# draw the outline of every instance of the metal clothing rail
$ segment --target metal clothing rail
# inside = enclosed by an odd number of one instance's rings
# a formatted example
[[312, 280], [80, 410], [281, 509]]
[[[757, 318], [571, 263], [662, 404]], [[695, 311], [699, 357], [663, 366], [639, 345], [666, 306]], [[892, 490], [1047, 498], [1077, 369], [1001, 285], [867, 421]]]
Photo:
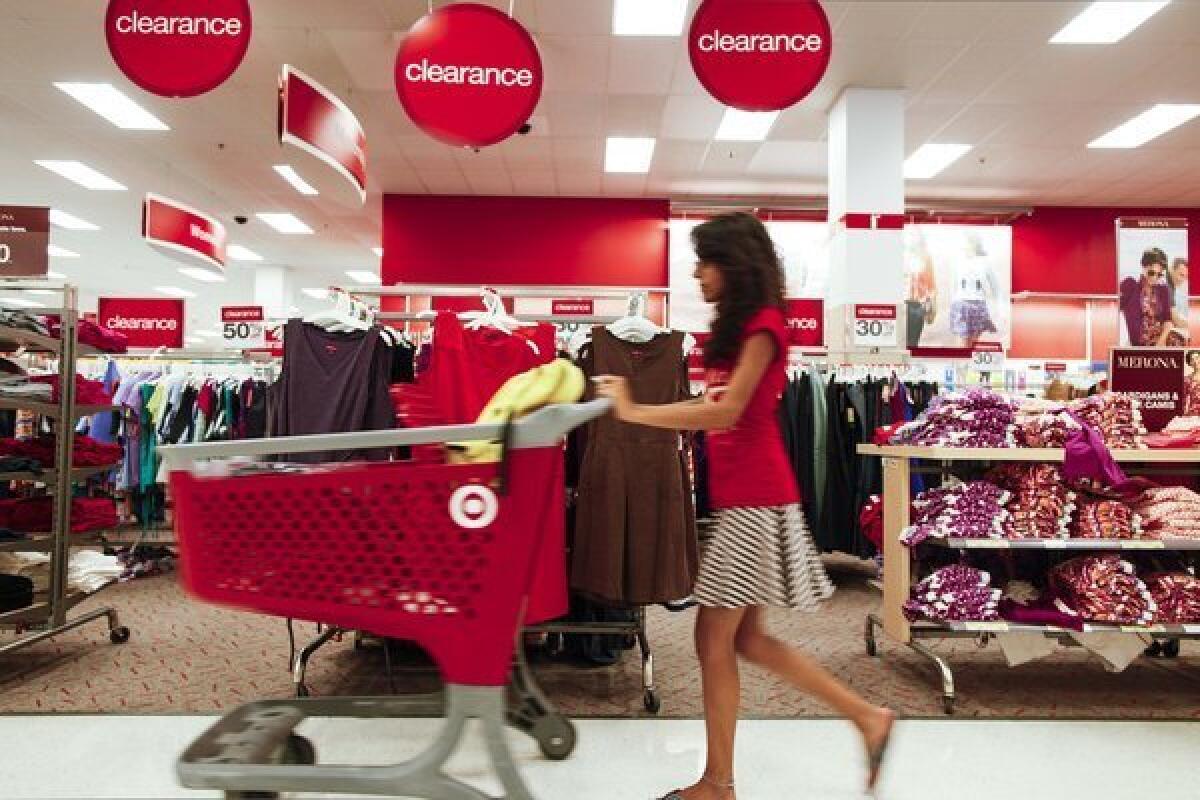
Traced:
[[[550, 299], [595, 298], [625, 298], [634, 293], [669, 295], [672, 290], [666, 287], [632, 287], [553, 285], [523, 286], [485, 285], [505, 298], [546, 298]], [[353, 296], [372, 297], [402, 297], [415, 296], [438, 297], [478, 297], [484, 285], [456, 285], [396, 284], [388, 287], [329, 287], [333, 291], [341, 291]]]
[[[523, 322], [602, 325], [611, 324], [622, 317], [614, 315], [602, 316], [598, 315], [584, 316], [544, 314], [524, 314], [517, 312], [510, 315]], [[376, 320], [383, 322], [395, 321], [414, 322], [434, 322], [435, 316], [433, 312], [380, 312], [375, 314]]]

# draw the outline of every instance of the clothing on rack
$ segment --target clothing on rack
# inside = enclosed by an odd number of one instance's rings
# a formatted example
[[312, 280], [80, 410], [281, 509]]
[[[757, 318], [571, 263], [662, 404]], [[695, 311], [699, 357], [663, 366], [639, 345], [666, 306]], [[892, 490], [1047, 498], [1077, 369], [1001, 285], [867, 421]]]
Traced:
[[[80, 318], [77, 322], [77, 339], [80, 344], [91, 346], [102, 352], [113, 354], [121, 354], [128, 351], [128, 338], [125, 334], [100, 325], [90, 320]], [[61, 338], [61, 325], [60, 318], [56, 315], [50, 315], [45, 318], [51, 335], [55, 338]]]
[[[0, 500], [0, 526], [18, 531], [35, 533], [48, 532], [52, 527], [53, 503], [54, 498], [49, 496]], [[109, 497], [77, 497], [72, 500], [71, 515], [71, 532], [79, 533], [116, 527], [118, 523], [115, 502]]]

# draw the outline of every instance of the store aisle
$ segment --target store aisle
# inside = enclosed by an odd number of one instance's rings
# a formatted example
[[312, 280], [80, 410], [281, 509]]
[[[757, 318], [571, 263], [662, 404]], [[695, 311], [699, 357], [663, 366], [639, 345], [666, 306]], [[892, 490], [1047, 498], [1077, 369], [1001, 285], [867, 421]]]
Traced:
[[[1152, 765], [1154, 793], [1165, 798], [1192, 796], [1195, 753], [1200, 752], [1200, 723], [1176, 722], [951, 721], [921, 720], [902, 723], [880, 797], [889, 800], [950, 800], [967, 790], [975, 800], [1057, 798], [1066, 794], [1100, 800], [1134, 797], [1147, 789], [1146, 765]], [[6, 743], [0, 763], [0, 792], [6, 798], [188, 798], [214, 795], [178, 789], [172, 764], [180, 751], [212, 718], [195, 716], [46, 716], [0, 717], [0, 739]], [[567, 762], [553, 763], [538, 759], [532, 742], [514, 734], [513, 741], [527, 779], [539, 800], [644, 800], [693, 775], [699, 766], [702, 724], [693, 720], [592, 720], [579, 722], [580, 746]], [[836, 800], [859, 797], [858, 750], [846, 725], [828, 720], [744, 722], [739, 745], [741, 782], [739, 800]], [[437, 723], [431, 719], [364, 722], [310, 721], [303, 731], [315, 741], [323, 760], [382, 764], [411, 753], [429, 738]], [[452, 772], [473, 783], [485, 774], [482, 749], [474, 739], [453, 763]], [[72, 753], [67, 763], [49, 755], [54, 753]], [[480, 779], [481, 789], [496, 791], [499, 787]]]

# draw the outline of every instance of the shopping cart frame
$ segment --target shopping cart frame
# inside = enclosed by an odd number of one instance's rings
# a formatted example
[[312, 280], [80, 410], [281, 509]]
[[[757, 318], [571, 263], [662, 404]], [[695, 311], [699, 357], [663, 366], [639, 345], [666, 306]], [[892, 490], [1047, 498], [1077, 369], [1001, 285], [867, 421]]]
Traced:
[[[177, 764], [177, 775], [185, 788], [224, 790], [227, 798], [269, 797], [278, 792], [329, 792], [403, 796], [433, 800], [493, 800], [480, 790], [445, 774], [444, 766], [460, 744], [467, 720], [479, 719], [494, 771], [505, 791], [499, 800], [533, 800], [516, 766], [504, 732], [507, 714], [505, 686], [469, 686], [445, 683], [445, 723], [430, 747], [406, 762], [388, 766], [320, 765], [311, 744], [293, 731], [308, 717], [374, 718], [408, 716], [409, 703], [403, 698], [311, 698], [263, 701], [246, 705], [223, 717], [188, 747]], [[582, 404], [548, 406], [508, 425], [462, 425], [415, 429], [315, 435], [161, 447], [168, 472], [193, 469], [197, 462], [241, 456], [282, 456], [298, 453], [426, 445], [462, 441], [499, 440], [512, 450], [557, 446], [569, 431], [609, 412], [612, 402], [604, 399]], [[529, 683], [533, 696], [549, 706], [527, 675], [516, 684]], [[520, 627], [518, 623], [513, 631], [514, 651]]]

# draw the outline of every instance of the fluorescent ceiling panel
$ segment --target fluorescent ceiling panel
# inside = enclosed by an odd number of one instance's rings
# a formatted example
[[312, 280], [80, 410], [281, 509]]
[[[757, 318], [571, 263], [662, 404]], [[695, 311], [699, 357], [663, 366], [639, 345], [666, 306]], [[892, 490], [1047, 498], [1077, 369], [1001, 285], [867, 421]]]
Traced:
[[668, 36], [677, 37], [682, 34], [689, 0], [615, 0], [613, 18], [613, 34], [620, 36]]
[[1200, 104], [1158, 104], [1089, 143], [1087, 147], [1097, 149], [1125, 149], [1138, 147], [1197, 117], [1200, 113]]
[[125, 186], [92, 168], [78, 161], [42, 160], [34, 160], [36, 164], [90, 190], [99, 191], [127, 191]]
[[80, 257], [78, 253], [56, 245], [50, 244], [48, 247], [48, 254], [50, 257], [63, 258], [78, 258]]
[[328, 289], [322, 288], [302, 288], [301, 291], [309, 297], [319, 300], [325, 300], [328, 296]]
[[68, 277], [64, 274], [50, 269], [47, 273], [47, 277], [52, 279], [59, 280], [64, 280]]
[[289, 165], [276, 165], [272, 168], [298, 192], [303, 195], [310, 196], [315, 196], [319, 194], [318, 190], [308, 183]]
[[606, 143], [605, 171], [609, 173], [618, 173], [635, 174], [648, 172], [652, 161], [656, 143], [655, 138], [625, 137], [608, 137]]
[[377, 285], [381, 282], [377, 273], [365, 270], [348, 270], [345, 274], [357, 283], [371, 285]]
[[239, 261], [255, 262], [259, 262], [264, 260], [262, 256], [241, 245], [234, 244], [227, 247], [227, 254], [229, 258]]
[[771, 129], [780, 115], [779, 111], [769, 112], [749, 112], [728, 108], [725, 112], [715, 137], [719, 141], [765, 141]]
[[193, 335], [185, 336], [184, 342], [188, 344], [195, 345], [205, 344], [205, 339]]
[[194, 292], [174, 286], [160, 286], [154, 287], [155, 291], [168, 296], [178, 298], [193, 298], [197, 296]]
[[60, 292], [47, 289], [30, 289], [25, 291], [26, 294], [42, 296], [56, 296], [60, 295]]
[[918, 148], [904, 163], [904, 178], [914, 180], [924, 180], [934, 177], [960, 158], [971, 149], [971, 145], [959, 144], [941, 144], [927, 143]]
[[111, 84], [103, 83], [84, 83], [54, 82], [56, 87], [119, 128], [127, 130], [154, 131], [170, 131], [167, 125]]
[[1051, 44], [1110, 44], [1118, 42], [1167, 5], [1170, 0], [1135, 0], [1131, 2], [1093, 2], [1050, 39]]
[[66, 229], [82, 231], [96, 231], [100, 230], [99, 226], [63, 211], [56, 209], [50, 209], [50, 221], [52, 225]]
[[20, 297], [0, 297], [0, 305], [24, 308], [45, 308], [44, 304], [39, 302]]
[[198, 281], [210, 283], [221, 283], [226, 281], [224, 276], [209, 270], [197, 267], [180, 267], [179, 272], [184, 275]]
[[262, 221], [280, 233], [290, 235], [310, 235], [314, 233], [313, 229], [293, 214], [284, 212], [265, 212], [255, 215]]

